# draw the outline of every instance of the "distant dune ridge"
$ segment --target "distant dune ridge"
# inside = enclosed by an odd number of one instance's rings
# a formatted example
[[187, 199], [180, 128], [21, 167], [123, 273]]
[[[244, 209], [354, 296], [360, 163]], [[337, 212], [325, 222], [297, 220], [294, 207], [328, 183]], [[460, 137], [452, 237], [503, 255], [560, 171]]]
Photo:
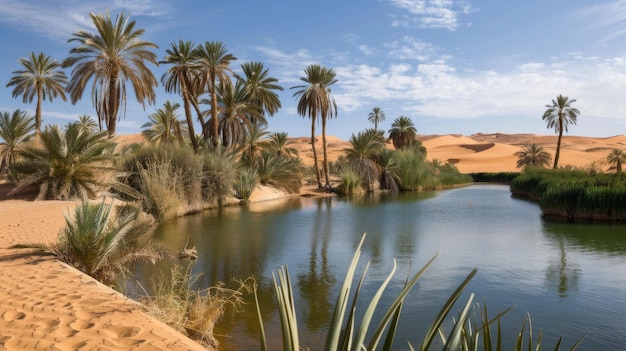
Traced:
[[[554, 157], [557, 140], [557, 135], [517, 134], [505, 134], [499, 133], [487, 134], [480, 133], [467, 136], [455, 134], [437, 135], [418, 135], [418, 139], [426, 146], [428, 159], [437, 159], [443, 162], [453, 161], [461, 173], [485, 172], [499, 172], [520, 171], [516, 167], [518, 157], [514, 154], [526, 143], [535, 143], [541, 146]], [[582, 168], [587, 168], [595, 161], [597, 166], [605, 172], [609, 168], [606, 162], [606, 157], [612, 149], [618, 148], [626, 150], [626, 136], [620, 135], [602, 138], [575, 136], [564, 135], [562, 140], [561, 153], [559, 165], [563, 166], [570, 165]], [[301, 157], [306, 164], [313, 164], [310, 138], [306, 137], [290, 138], [289, 145], [299, 151]], [[335, 137], [327, 137], [329, 161], [336, 161], [339, 156], [343, 154], [343, 149], [350, 147], [349, 142]], [[321, 136], [317, 138], [318, 158], [322, 160], [322, 143]], [[388, 147], [393, 148], [389, 142]]]

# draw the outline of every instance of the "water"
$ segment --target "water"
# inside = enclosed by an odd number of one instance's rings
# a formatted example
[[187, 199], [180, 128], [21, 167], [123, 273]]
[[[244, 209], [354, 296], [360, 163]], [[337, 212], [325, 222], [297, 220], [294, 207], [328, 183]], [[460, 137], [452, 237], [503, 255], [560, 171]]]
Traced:
[[[382, 194], [351, 198], [300, 198], [219, 209], [200, 215], [182, 218], [162, 225], [155, 232], [154, 236], [177, 250], [187, 245], [197, 247], [200, 256], [192, 269], [203, 273], [199, 283], [204, 287], [236, 278], [254, 277], [260, 286], [259, 293], [270, 349], [280, 348], [271, 274], [284, 264], [288, 265], [294, 289], [302, 346], [315, 350], [322, 349], [327, 325], [341, 283], [358, 242], [366, 232], [361, 264], [371, 261], [363, 294], [372, 296], [390, 271], [395, 257], [398, 269], [379, 308], [379, 316], [403, 285], [409, 271], [415, 272], [439, 252], [438, 258], [407, 297], [394, 349], [408, 349], [407, 340], [417, 349], [427, 328], [450, 295], [475, 266], [479, 270], [460, 299], [465, 301], [471, 291], [476, 294], [475, 302], [486, 303], [491, 317], [511, 306], [516, 306], [503, 319], [506, 350], [510, 349], [528, 312], [536, 335], [542, 330], [544, 348], [552, 349], [560, 335], [564, 337], [563, 345], [567, 350], [580, 337], [587, 334], [579, 350], [622, 350], [626, 342], [626, 226], [561, 224], [543, 221], [537, 204], [511, 198], [507, 185], [476, 185], [468, 187], [428, 193], [403, 193], [395, 196]], [[229, 312], [219, 326], [220, 342], [224, 349], [258, 350], [258, 330], [252, 296], [247, 296], [250, 303], [240, 312]], [[136, 267], [136, 277], [144, 286], [157, 269], [168, 269], [166, 262], [156, 266], [142, 265]]]

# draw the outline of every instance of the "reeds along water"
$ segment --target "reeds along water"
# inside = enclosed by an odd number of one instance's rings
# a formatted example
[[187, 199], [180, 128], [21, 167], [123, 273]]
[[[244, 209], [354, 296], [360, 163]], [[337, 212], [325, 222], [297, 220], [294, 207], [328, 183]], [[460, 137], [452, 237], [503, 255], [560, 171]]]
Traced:
[[541, 208], [545, 216], [562, 220], [577, 221], [626, 222], [626, 179], [622, 173], [614, 174], [592, 174], [582, 171], [537, 169], [523, 173], [511, 183], [511, 191], [514, 195], [528, 198], [539, 202]]

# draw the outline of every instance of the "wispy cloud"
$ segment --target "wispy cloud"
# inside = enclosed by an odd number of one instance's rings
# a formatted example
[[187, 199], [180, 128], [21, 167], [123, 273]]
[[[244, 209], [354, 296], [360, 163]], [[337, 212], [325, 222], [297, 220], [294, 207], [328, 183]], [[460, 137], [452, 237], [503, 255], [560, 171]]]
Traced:
[[461, 24], [460, 15], [467, 15], [473, 11], [470, 3], [466, 1], [442, 0], [390, 0], [391, 4], [396, 7], [407, 12], [407, 13], [394, 18], [392, 24], [394, 27], [425, 28], [441, 28], [455, 31]]
[[601, 3], [586, 7], [576, 12], [575, 17], [588, 21], [587, 28], [596, 31], [603, 31], [607, 34], [599, 41], [604, 44], [618, 38], [626, 36], [626, 0], [620, 0]]
[[36, 1], [0, 0], [0, 25], [10, 26], [22, 31], [28, 31], [58, 41], [65, 41], [73, 33], [79, 30], [92, 28], [89, 12], [99, 13], [109, 10], [112, 14], [124, 10], [128, 11], [130, 15], [137, 16], [141, 15], [154, 17], [164, 15], [169, 6], [160, 2], [147, 0], [133, 1], [110, 0], [106, 1], [86, 1], [74, 0], [61, 2], [40, 0]]

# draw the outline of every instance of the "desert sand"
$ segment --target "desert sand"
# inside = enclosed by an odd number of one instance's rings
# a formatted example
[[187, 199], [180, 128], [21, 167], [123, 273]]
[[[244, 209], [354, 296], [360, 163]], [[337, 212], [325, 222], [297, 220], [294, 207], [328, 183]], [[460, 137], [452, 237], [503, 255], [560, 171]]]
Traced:
[[[0, 349], [15, 350], [87, 350], [96, 349], [119, 350], [203, 350], [201, 346], [169, 327], [147, 315], [138, 304], [50, 256], [32, 255], [29, 249], [11, 249], [12, 244], [53, 241], [65, 223], [64, 214], [72, 210], [75, 205], [72, 201], [33, 201], [29, 197], [7, 198], [6, 194], [12, 185], [0, 180]], [[427, 149], [429, 159], [435, 158], [443, 162], [453, 162], [462, 173], [483, 172], [516, 171], [516, 153], [524, 143], [538, 143], [554, 156], [556, 136], [524, 134], [509, 135], [496, 134], [455, 135], [422, 135], [418, 137]], [[594, 162], [605, 172], [609, 167], [604, 160], [613, 148], [626, 149], [626, 135], [604, 138], [593, 138], [564, 135], [560, 164], [586, 168]], [[291, 138], [288, 146], [295, 147], [306, 164], [313, 164], [309, 137]], [[329, 160], [336, 161], [350, 143], [334, 137], [328, 137]], [[260, 188], [252, 197], [253, 202], [285, 197], [284, 193]], [[140, 135], [118, 137], [121, 142], [128, 143], [140, 141]], [[318, 156], [322, 159], [321, 137], [317, 139]], [[315, 193], [311, 187], [304, 187], [303, 193]]]

